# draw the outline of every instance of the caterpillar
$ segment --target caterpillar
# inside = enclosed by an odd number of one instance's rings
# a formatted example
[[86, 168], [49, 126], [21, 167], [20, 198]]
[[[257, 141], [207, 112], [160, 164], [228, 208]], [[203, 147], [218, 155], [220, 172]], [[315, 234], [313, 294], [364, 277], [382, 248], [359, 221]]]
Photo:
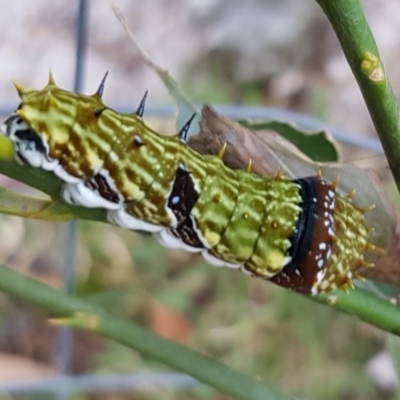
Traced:
[[357, 272], [360, 267], [370, 265], [363, 260], [364, 251], [375, 246], [367, 240], [369, 230], [364, 223], [364, 210], [353, 204], [351, 194], [345, 196], [337, 192], [335, 182], [330, 183], [318, 175], [293, 180], [279, 175], [261, 177], [251, 173], [251, 162], [246, 170], [232, 170], [223, 164], [224, 146], [218, 155], [201, 155], [186, 145], [186, 136], [193, 116], [175, 136], [162, 136], [142, 122], [147, 92], [135, 113], [121, 114], [107, 107], [102, 101], [105, 77], [94, 95], [77, 94], [58, 88], [51, 73], [44, 90], [30, 90], [14, 82], [21, 100], [19, 107], [5, 122], [0, 131], [13, 142], [15, 158], [20, 162], [52, 172], [63, 181], [62, 197], [68, 204], [107, 209], [108, 221], [123, 228], [150, 232], [165, 246], [199, 252], [209, 264], [243, 270], [247, 274], [263, 278], [288, 289], [312, 295], [342, 288], [346, 290], [353, 287], [352, 279], [359, 277]]

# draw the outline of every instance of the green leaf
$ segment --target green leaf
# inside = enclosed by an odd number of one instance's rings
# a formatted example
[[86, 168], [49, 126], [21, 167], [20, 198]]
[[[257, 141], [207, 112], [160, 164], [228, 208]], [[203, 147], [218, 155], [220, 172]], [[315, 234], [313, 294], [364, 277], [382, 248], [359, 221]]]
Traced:
[[253, 123], [245, 120], [241, 120], [240, 123], [250, 129], [257, 131], [269, 129], [274, 131], [286, 139], [290, 142], [311, 159], [318, 162], [337, 162], [339, 159], [338, 151], [333, 140], [327, 132], [323, 130], [319, 131], [312, 131], [304, 130], [292, 123], [277, 120]]

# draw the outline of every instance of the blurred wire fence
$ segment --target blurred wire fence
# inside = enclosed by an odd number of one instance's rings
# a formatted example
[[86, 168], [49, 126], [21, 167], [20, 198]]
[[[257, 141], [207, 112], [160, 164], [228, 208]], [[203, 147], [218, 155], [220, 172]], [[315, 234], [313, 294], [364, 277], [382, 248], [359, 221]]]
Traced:
[[[54, 362], [59, 370], [59, 376], [38, 381], [4, 384], [0, 385], [0, 395], [39, 394], [49, 393], [54, 394], [57, 399], [68, 398], [72, 392], [124, 391], [133, 391], [149, 387], [162, 388], [186, 388], [197, 384], [196, 380], [183, 374], [175, 373], [143, 373], [107, 375], [85, 375], [75, 376], [71, 375], [72, 331], [68, 328], [64, 327], [59, 329], [56, 349], [54, 351]], [[217, 107], [217, 111], [233, 119], [278, 120], [290, 121], [307, 130], [327, 130], [337, 140], [343, 143], [377, 153], [382, 153], [382, 148], [378, 139], [368, 138], [305, 115], [280, 109], [270, 108], [226, 105]], [[91, 5], [89, 0], [78, 0], [76, 19], [76, 47], [75, 56], [74, 91], [79, 92], [82, 86], [88, 35], [89, 14]], [[63, 288], [66, 293], [72, 293], [74, 288], [74, 266], [76, 231], [76, 223], [72, 222], [66, 225], [64, 256], [62, 271]], [[154, 106], [148, 105], [145, 110], [147, 115], [159, 117], [171, 117], [176, 110], [171, 106]], [[0, 108], [0, 115], [8, 115], [13, 111], [13, 107], [7, 105]], [[131, 107], [120, 105], [112, 106], [122, 112], [131, 112]]]

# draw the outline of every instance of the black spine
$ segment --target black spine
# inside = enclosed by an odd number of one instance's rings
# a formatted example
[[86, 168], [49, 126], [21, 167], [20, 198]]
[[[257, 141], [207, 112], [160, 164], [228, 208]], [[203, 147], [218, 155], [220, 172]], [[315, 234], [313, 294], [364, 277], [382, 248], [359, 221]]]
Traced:
[[146, 90], [142, 99], [136, 112], [136, 113], [139, 118], [143, 118], [144, 111], [145, 109], [145, 105], [148, 93], [148, 90]]
[[100, 98], [102, 98], [105, 86], [105, 84], [109, 71], [106, 71], [105, 75], [104, 75], [102, 80], [96, 92], [96, 95]]
[[195, 112], [181, 129], [179, 132], [179, 136], [182, 141], [186, 142], [187, 136], [187, 134], [190, 128], [192, 122], [196, 115], [196, 113]]

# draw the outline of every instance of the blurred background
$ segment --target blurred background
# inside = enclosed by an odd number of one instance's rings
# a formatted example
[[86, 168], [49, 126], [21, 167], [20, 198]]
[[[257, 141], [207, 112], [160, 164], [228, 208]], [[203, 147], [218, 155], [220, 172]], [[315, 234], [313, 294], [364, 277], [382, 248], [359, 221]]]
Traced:
[[[128, 0], [67, 1], [37, 0], [33, 2], [0, 0], [0, 111], [6, 117], [19, 103], [11, 78], [33, 89], [45, 86], [50, 67], [58, 84], [67, 89], [93, 94], [106, 70], [110, 71], [104, 96], [104, 102], [120, 110], [135, 110], [145, 90], [149, 89], [147, 122], [162, 133], [174, 131], [173, 103], [158, 76], [143, 63], [110, 8], [113, 4], [120, 8], [138, 41], [148, 52], [152, 60], [169, 71], [195, 103], [240, 105], [244, 114], [249, 106], [276, 107], [303, 113], [333, 123], [353, 133], [360, 146], [374, 135], [374, 129], [354, 79], [328, 22], [313, 0], [149, 0], [145, 2]], [[268, 283], [246, 277], [227, 269], [214, 269], [192, 254], [163, 248], [151, 238], [100, 223], [78, 222], [76, 232], [71, 225], [33, 221], [0, 215], [0, 262], [55, 287], [71, 289], [72, 258], [74, 271], [74, 292], [120, 316], [130, 319], [165, 337], [200, 351], [285, 392], [309, 399], [397, 399], [398, 383], [391, 356], [397, 349], [397, 342], [376, 329]], [[81, 332], [60, 331], [49, 325], [39, 310], [0, 294], [0, 398], [113, 399], [201, 399], [224, 400], [229, 398], [116, 343]], [[395, 0], [363, 0], [363, 5], [396, 93], [400, 92], [400, 70], [397, 65], [400, 54], [400, 4]], [[364, 151], [357, 153], [343, 147], [343, 159], [377, 159]], [[27, 193], [32, 189], [0, 176], [0, 184]], [[76, 379], [60, 384], [60, 374], [72, 374]]]

